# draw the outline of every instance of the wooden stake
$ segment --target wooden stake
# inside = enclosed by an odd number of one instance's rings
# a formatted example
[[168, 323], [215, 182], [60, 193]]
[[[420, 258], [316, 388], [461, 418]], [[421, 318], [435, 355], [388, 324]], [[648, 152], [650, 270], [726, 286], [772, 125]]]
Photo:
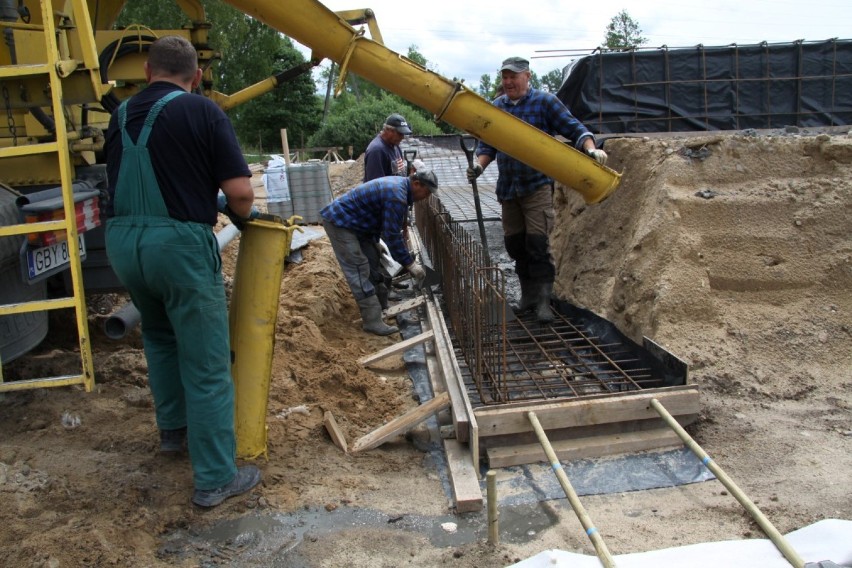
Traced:
[[488, 542], [493, 546], [499, 546], [499, 524], [498, 501], [496, 486], [496, 471], [490, 470], [486, 473], [487, 501]]

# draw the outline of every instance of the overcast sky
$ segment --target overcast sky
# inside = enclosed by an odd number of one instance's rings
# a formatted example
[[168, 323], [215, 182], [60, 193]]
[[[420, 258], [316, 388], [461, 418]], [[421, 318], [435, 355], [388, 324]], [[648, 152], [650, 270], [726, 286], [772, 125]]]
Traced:
[[[718, 0], [711, 2], [672, 0], [643, 0], [639, 2], [596, 0], [581, 2], [562, 0], [523, 0], [510, 2], [503, 0], [420, 0], [416, 2], [400, 0], [319, 0], [332, 11], [373, 8], [386, 47], [405, 55], [412, 44], [428, 60], [430, 69], [448, 78], [463, 78], [470, 87], [476, 88], [483, 73], [494, 74], [505, 57], [519, 55], [530, 59], [532, 70], [540, 75], [565, 66], [576, 56], [588, 53], [603, 42], [607, 24], [623, 9], [639, 24], [648, 46], [684, 47], [697, 45], [716, 46], [733, 44], [748, 45], [762, 42], [783, 43], [798, 40], [852, 39], [852, 0]], [[572, 50], [555, 53], [548, 50]]]

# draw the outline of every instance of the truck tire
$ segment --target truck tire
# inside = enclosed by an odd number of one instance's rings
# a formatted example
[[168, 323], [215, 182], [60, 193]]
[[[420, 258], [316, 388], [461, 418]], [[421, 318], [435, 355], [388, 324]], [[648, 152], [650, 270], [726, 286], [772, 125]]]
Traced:
[[[40, 311], [12, 315], [0, 316], [0, 362], [5, 364], [27, 353], [38, 345], [46, 337], [48, 329], [48, 311]], [[47, 294], [45, 280], [30, 285], [23, 281], [19, 253], [24, 237], [19, 235], [10, 237], [0, 237], [0, 304], [20, 303], [45, 299]], [[15, 201], [16, 196], [0, 186], [0, 227], [19, 223], [18, 210]]]

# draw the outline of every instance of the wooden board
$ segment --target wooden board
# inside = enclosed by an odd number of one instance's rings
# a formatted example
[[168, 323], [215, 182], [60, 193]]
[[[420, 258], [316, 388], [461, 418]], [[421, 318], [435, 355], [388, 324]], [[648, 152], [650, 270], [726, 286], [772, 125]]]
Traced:
[[355, 453], [375, 448], [394, 436], [404, 433], [417, 424], [450, 405], [449, 395], [444, 392], [422, 405], [406, 413], [354, 442], [349, 453]]
[[650, 399], [656, 399], [674, 416], [697, 416], [700, 409], [698, 386], [682, 386], [614, 394], [548, 403], [503, 405], [495, 408], [478, 408], [474, 412], [481, 437], [529, 432], [533, 430], [526, 413], [531, 410], [535, 412], [543, 428], [547, 430], [658, 418], [658, 414], [650, 405]]
[[425, 302], [425, 298], [422, 295], [393, 305], [383, 311], [383, 318], [393, 317], [400, 314], [418, 307]]
[[335, 419], [330, 411], [326, 411], [323, 416], [323, 423], [331, 438], [334, 444], [345, 453], [348, 453], [348, 449], [346, 440]]
[[456, 440], [450, 439], [444, 439], [444, 446], [447, 459], [450, 482], [453, 492], [455, 503], [456, 512], [460, 513], [480, 511], [483, 506], [483, 499], [478, 472], [471, 459], [470, 453]]
[[452, 418], [458, 441], [467, 443], [471, 441], [471, 423], [473, 411], [461, 380], [461, 373], [450, 341], [445, 322], [437, 306], [430, 301], [426, 306], [428, 319], [435, 334], [435, 351], [444, 380], [445, 389], [450, 393]]
[[395, 344], [380, 351], [364, 357], [357, 361], [362, 365], [367, 366], [381, 360], [405, 351], [410, 348], [432, 339], [435, 333], [431, 330]]
[[[682, 442], [674, 431], [666, 427], [659, 429], [610, 435], [605, 435], [550, 442], [560, 461], [568, 461], [583, 458], [595, 457], [682, 446]], [[548, 461], [542, 446], [537, 443], [502, 447], [489, 448], [486, 453], [490, 468], [507, 467]]]

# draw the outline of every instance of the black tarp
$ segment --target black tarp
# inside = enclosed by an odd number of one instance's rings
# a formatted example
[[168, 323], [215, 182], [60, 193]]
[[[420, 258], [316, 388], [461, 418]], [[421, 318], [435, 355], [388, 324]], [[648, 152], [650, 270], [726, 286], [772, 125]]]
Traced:
[[599, 52], [576, 60], [563, 71], [564, 81], [557, 95], [586, 126], [596, 133], [639, 133], [782, 128], [788, 126], [811, 127], [852, 125], [852, 40], [835, 40], [714, 47], [639, 49], [624, 51]]

